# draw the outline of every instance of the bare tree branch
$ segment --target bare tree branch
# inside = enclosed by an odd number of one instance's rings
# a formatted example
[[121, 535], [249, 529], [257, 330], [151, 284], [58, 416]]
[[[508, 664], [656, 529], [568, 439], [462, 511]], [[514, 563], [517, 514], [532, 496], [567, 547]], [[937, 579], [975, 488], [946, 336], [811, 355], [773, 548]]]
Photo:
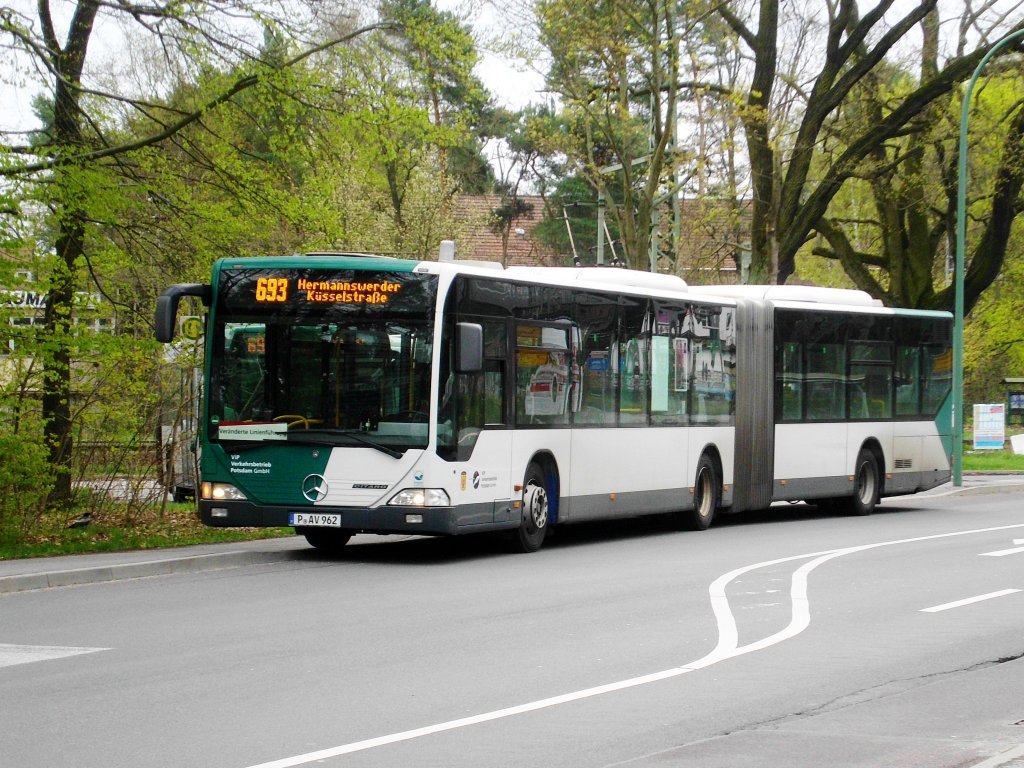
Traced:
[[[156, 133], [136, 140], [87, 152], [57, 156], [21, 166], [0, 169], [0, 176], [13, 176], [29, 174], [52, 169], [67, 164], [81, 164], [134, 151], [163, 141], [200, 119], [204, 113], [229, 101], [239, 93], [266, 80], [266, 75], [255, 73], [240, 77], [225, 91]], [[378, 29], [394, 29], [395, 25], [388, 23], [374, 23], [306, 50], [280, 65], [282, 69], [291, 67], [315, 54], [351, 40], [359, 36]]]

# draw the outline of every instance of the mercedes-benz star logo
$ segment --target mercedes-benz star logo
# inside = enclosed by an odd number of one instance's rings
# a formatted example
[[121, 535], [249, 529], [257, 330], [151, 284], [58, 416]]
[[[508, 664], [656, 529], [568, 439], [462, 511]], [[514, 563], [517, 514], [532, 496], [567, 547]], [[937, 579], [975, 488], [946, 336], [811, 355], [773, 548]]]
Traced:
[[302, 481], [302, 492], [304, 497], [311, 502], [318, 502], [322, 500], [327, 496], [328, 490], [328, 484], [323, 476], [316, 474], [310, 474]]

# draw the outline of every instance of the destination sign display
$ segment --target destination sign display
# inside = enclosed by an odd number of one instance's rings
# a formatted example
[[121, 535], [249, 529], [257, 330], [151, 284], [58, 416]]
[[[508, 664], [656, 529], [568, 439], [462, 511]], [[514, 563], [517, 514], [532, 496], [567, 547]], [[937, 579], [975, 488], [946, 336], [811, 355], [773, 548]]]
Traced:
[[306, 316], [309, 312], [331, 315], [370, 312], [390, 312], [431, 311], [436, 293], [436, 277], [405, 271], [392, 271], [308, 268], [300, 269], [265, 269], [250, 269], [224, 270], [218, 300], [222, 310], [234, 313], [254, 312], [263, 317], [267, 312], [275, 316]]
[[[345, 303], [386, 304], [393, 294], [397, 293], [403, 286], [399, 283], [385, 280], [381, 282], [343, 281], [324, 281], [299, 278], [294, 281], [295, 298], [313, 303]], [[293, 290], [288, 278], [261, 277], [257, 279], [255, 287], [255, 300], [260, 303], [282, 303], [287, 301]]]

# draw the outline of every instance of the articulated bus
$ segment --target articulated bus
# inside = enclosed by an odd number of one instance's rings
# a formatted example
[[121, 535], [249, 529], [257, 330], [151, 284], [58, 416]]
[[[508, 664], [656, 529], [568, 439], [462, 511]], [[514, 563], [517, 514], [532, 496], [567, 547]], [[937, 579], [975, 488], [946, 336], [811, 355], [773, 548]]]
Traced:
[[918, 492], [949, 480], [951, 449], [951, 317], [948, 313], [885, 308], [861, 291], [781, 286], [690, 287], [678, 277], [611, 268], [515, 267], [456, 261], [415, 261], [355, 254], [313, 254], [301, 257], [224, 259], [214, 264], [211, 283], [173, 285], [157, 300], [156, 337], [171, 342], [181, 296], [197, 296], [207, 307], [204, 391], [200, 423], [199, 517], [210, 526], [291, 526], [315, 548], [341, 548], [355, 533], [447, 535], [504, 530], [515, 550], [537, 551], [552, 526], [587, 520], [668, 513], [684, 528], [705, 530], [717, 513], [767, 508], [775, 501], [804, 500], [854, 514], [870, 514], [881, 497]]

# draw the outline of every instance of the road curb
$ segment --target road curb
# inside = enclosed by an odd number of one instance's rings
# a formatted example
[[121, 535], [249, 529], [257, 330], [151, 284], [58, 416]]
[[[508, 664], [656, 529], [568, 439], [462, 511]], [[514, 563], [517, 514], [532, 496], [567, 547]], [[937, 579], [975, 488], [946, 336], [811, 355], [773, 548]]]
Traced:
[[268, 552], [248, 551], [235, 551], [230, 552], [161, 559], [152, 561], [129, 563], [5, 576], [0, 577], [0, 594], [50, 588], [63, 587], [156, 576], [191, 573], [283, 561], [293, 556], [291, 551]]

